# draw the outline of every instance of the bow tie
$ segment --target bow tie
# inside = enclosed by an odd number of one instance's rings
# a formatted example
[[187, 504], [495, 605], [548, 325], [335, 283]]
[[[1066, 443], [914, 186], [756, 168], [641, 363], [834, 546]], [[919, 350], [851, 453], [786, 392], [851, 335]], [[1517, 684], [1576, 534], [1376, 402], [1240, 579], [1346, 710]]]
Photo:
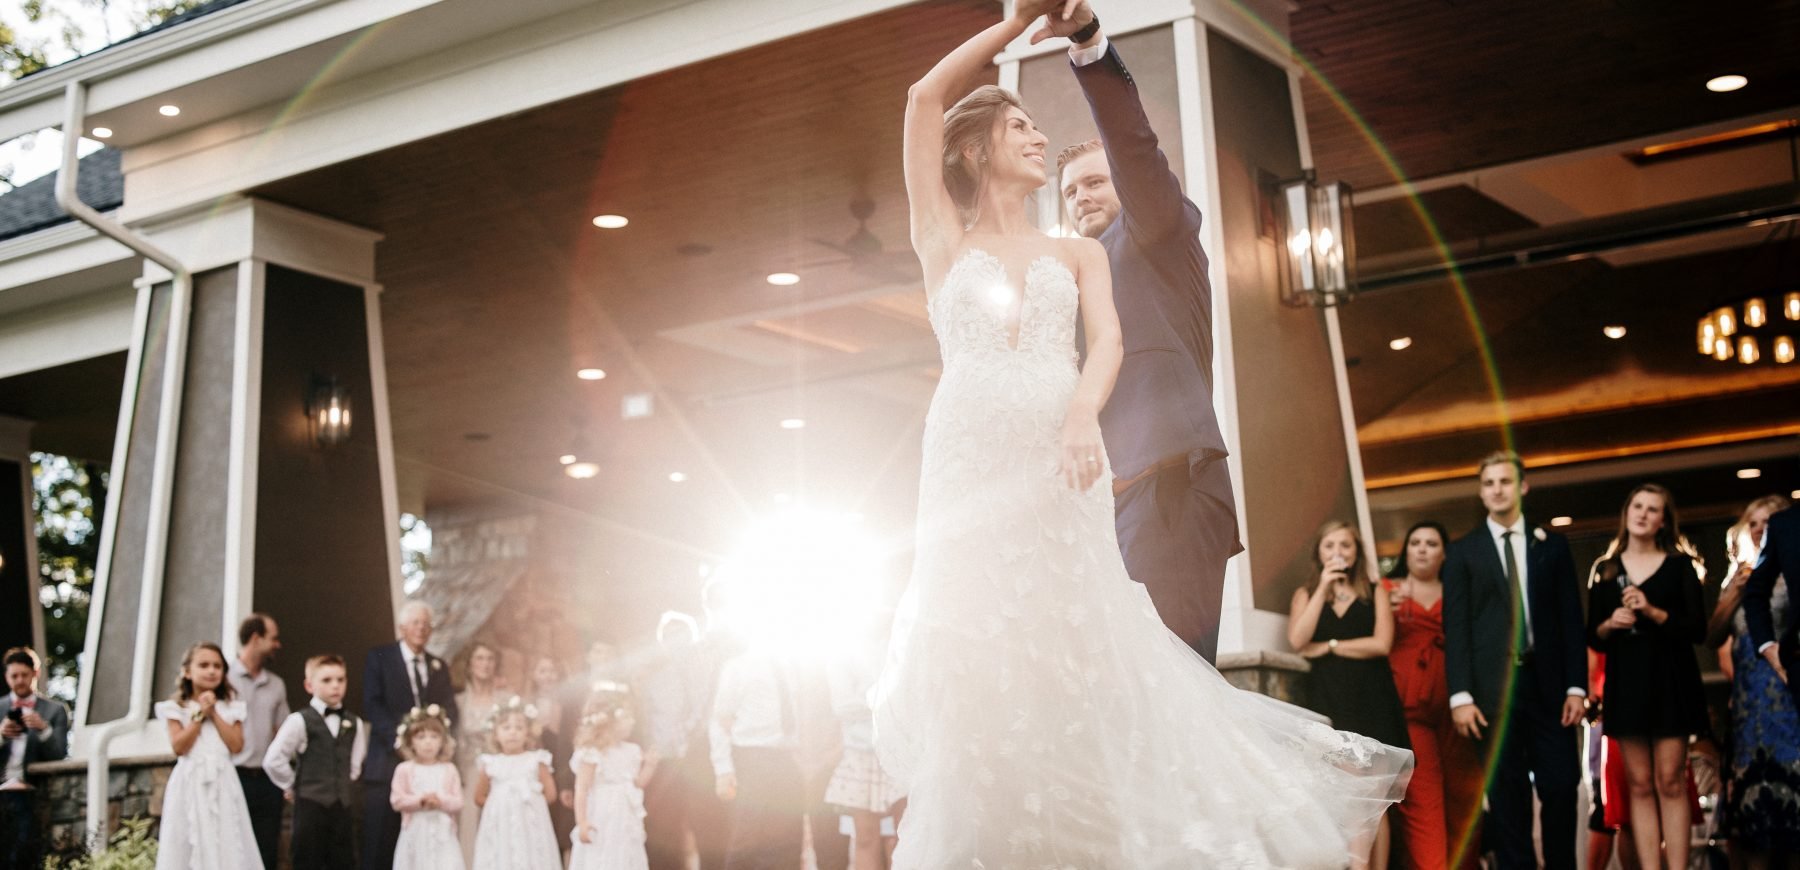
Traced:
[[324, 712], [324, 716], [337, 716], [342, 717], [344, 712], [343, 707], [328, 707]]

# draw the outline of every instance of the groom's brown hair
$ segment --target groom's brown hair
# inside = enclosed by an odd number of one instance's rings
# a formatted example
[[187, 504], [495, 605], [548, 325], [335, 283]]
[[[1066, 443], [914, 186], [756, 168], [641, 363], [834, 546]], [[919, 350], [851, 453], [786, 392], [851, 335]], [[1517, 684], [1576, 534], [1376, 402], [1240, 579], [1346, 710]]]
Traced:
[[1060, 151], [1057, 158], [1057, 181], [1060, 188], [1063, 172], [1068, 163], [1076, 158], [1088, 153], [1101, 150], [1103, 146], [1100, 139], [1096, 138], [1067, 146]]

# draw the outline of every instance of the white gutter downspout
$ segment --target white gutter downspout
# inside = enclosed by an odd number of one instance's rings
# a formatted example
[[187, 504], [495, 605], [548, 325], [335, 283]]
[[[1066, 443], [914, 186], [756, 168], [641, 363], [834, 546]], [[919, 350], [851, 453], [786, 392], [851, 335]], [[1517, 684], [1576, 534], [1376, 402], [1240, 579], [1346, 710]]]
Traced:
[[[192, 275], [179, 261], [128, 228], [105, 217], [79, 200], [77, 193], [78, 146], [85, 123], [86, 84], [78, 80], [67, 84], [62, 163], [55, 185], [55, 201], [67, 213], [172, 273], [173, 289], [168, 316], [168, 335], [158, 416], [132, 666], [129, 705], [124, 717], [90, 727], [86, 812], [87, 841], [90, 845], [106, 843], [108, 814], [109, 747], [115, 736], [142, 725], [148, 717], [160, 620], [172, 490], [175, 441], [178, 436], [188, 340], [188, 313], [192, 297]], [[131, 412], [121, 418], [118, 445], [128, 445], [136, 404], [133, 399]], [[121, 477], [114, 482], [112, 492], [122, 492], [126, 481]], [[116, 509], [107, 519], [110, 525], [118, 522]], [[134, 396], [138, 386], [135, 380], [126, 387]], [[110, 551], [100, 555], [110, 564]], [[114, 457], [122, 469], [124, 456]], [[104, 612], [89, 618], [104, 618]], [[155, 328], [146, 321], [145, 330]]]

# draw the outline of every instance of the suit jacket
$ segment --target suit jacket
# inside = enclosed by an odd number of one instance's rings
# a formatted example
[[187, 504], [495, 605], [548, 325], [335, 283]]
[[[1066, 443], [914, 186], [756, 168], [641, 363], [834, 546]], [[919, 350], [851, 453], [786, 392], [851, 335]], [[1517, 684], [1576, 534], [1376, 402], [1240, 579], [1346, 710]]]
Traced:
[[[1442, 573], [1447, 684], [1450, 693], [1468, 692], [1489, 721], [1499, 713], [1516, 651], [1514, 618], [1516, 589], [1506, 576], [1503, 562], [1485, 519], [1472, 531], [1455, 542], [1448, 551]], [[1586, 648], [1581, 595], [1567, 539], [1532, 524], [1526, 519], [1526, 574], [1533, 644], [1532, 664], [1540, 695], [1533, 701], [1560, 706], [1569, 689], [1587, 690]]]
[[[1795, 613], [1796, 588], [1795, 579], [1800, 576], [1800, 510], [1789, 508], [1770, 517], [1757, 563], [1746, 581], [1741, 603], [1751, 641], [1758, 648], [1771, 641], [1779, 641], [1784, 661], [1793, 662], [1800, 657], [1800, 622]], [[1790, 593], [1785, 632], [1778, 639], [1775, 634], [1771, 598], [1776, 577], [1788, 576]], [[1790, 688], [1800, 676], [1790, 667]]]
[[[68, 709], [59, 702], [35, 692], [35, 712], [48, 724], [50, 733], [48, 737], [41, 737], [37, 732], [27, 729], [24, 764], [28, 765], [37, 762], [63, 760], [67, 755], [67, 737], [70, 726]], [[11, 761], [12, 741], [0, 739], [0, 772]], [[12, 706], [11, 692], [0, 693], [0, 718], [4, 718]]]
[[[1074, 69], [1100, 133], [1121, 207], [1120, 214], [1100, 238], [1110, 259], [1115, 303], [1122, 331], [1124, 357], [1113, 392], [1099, 418], [1109, 459], [1119, 478], [1131, 478], [1172, 457], [1187, 456], [1191, 477], [1205, 464], [1224, 460], [1227, 452], [1212, 402], [1212, 299], [1206, 254], [1199, 240], [1202, 213], [1183, 193], [1144, 111], [1134, 82], [1115, 48], [1109, 46], [1101, 60]], [[1229, 490], [1225, 491], [1226, 515], [1236, 516]]]
[[[366, 659], [364, 670], [364, 713], [370, 729], [368, 752], [362, 768], [362, 780], [366, 782], [389, 782], [397, 763], [394, 744], [398, 725], [415, 705], [411, 678], [398, 641], [371, 649]], [[427, 683], [420, 706], [439, 704], [451, 721], [453, 730], [458, 718], [458, 709], [448, 667], [444, 660], [427, 652]]]

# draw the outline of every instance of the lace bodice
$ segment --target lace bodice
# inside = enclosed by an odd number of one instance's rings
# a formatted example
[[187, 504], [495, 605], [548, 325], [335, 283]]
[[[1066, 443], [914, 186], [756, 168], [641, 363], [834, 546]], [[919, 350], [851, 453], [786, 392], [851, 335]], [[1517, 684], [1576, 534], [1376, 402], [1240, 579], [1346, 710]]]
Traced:
[[980, 249], [971, 247], [954, 263], [927, 308], [947, 370], [953, 366], [980, 365], [991, 357], [1021, 354], [1036, 357], [1047, 355], [1066, 360], [1071, 368], [1076, 362], [1075, 325], [1080, 293], [1073, 273], [1056, 256], [1039, 256], [1028, 265], [1022, 289], [1000, 259]]

